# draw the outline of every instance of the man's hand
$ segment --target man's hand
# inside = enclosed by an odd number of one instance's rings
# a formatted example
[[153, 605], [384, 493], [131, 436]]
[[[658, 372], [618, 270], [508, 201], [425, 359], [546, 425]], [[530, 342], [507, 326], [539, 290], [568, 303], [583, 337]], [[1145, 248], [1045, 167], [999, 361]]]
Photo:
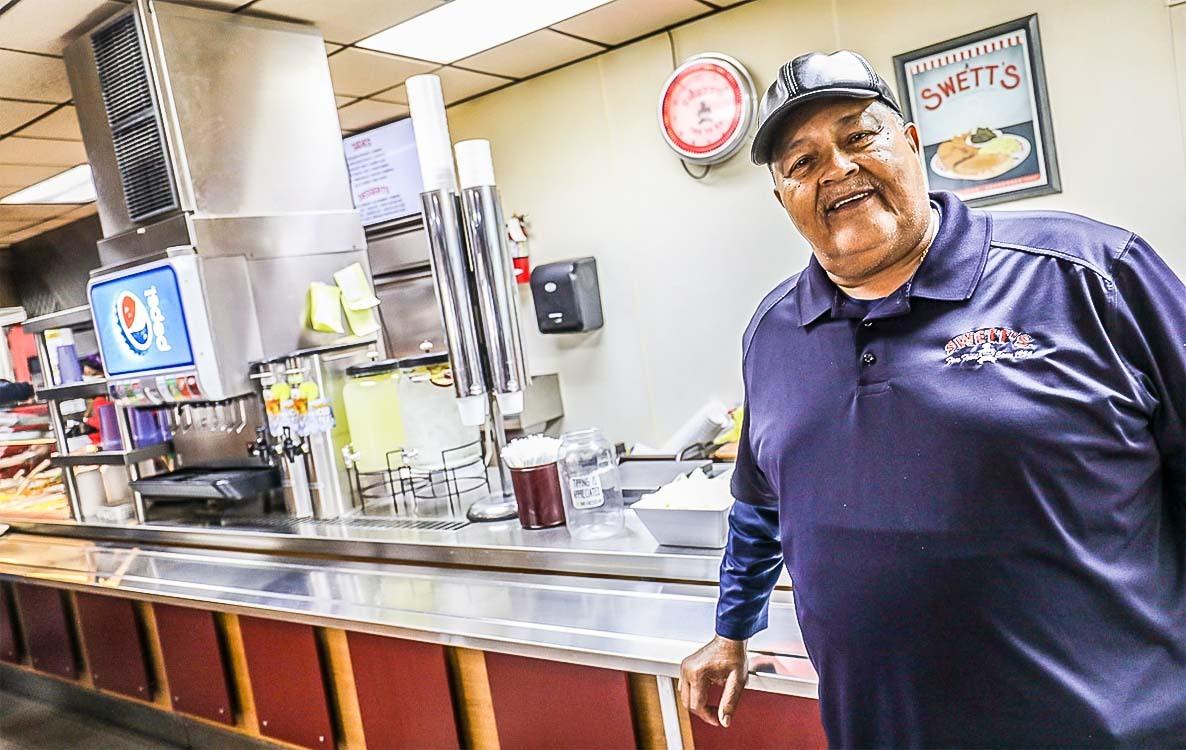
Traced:
[[[732, 640], [717, 635], [707, 644], [683, 660], [679, 682], [679, 693], [682, 704], [693, 714], [710, 725], [728, 727], [748, 678], [748, 661], [746, 651], [746, 641]], [[708, 705], [709, 689], [717, 685], [724, 685], [719, 708], [715, 715]]]

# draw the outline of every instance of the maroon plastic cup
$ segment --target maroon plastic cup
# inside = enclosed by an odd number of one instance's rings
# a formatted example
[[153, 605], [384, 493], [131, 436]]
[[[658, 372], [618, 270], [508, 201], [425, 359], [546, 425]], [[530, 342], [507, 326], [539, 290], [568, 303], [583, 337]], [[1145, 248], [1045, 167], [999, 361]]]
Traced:
[[563, 525], [565, 520], [561, 488], [556, 463], [551, 463], [546, 465], [522, 469], [511, 468], [510, 473], [519, 513], [520, 524], [525, 529], [540, 529]]

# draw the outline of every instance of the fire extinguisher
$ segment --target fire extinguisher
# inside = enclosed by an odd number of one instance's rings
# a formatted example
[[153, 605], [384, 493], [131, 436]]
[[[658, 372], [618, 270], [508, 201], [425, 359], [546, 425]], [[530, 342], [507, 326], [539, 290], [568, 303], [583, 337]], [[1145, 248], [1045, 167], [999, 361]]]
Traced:
[[507, 234], [510, 245], [515, 281], [519, 284], [529, 284], [531, 272], [528, 248], [529, 223], [525, 214], [513, 214], [507, 222], [506, 227]]

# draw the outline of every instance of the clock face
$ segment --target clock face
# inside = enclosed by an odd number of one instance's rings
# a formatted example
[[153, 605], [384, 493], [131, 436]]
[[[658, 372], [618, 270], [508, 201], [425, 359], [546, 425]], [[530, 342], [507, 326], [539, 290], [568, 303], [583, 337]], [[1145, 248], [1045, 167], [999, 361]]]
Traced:
[[678, 68], [665, 85], [660, 101], [660, 118], [664, 136], [673, 150], [685, 160], [705, 164], [721, 161], [736, 151], [750, 124], [753, 98], [752, 85], [738, 64], [717, 56], [698, 56]]

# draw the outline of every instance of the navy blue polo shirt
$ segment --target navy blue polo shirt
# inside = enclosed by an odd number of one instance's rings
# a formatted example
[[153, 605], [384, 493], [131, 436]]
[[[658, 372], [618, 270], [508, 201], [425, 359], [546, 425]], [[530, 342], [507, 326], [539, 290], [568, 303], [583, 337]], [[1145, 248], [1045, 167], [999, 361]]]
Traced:
[[844, 298], [813, 258], [805, 271], [781, 284], [763, 301], [744, 336], [743, 369], [747, 408], [733, 485], [736, 504], [722, 572], [716, 632], [740, 640], [765, 627], [765, 606], [783, 559], [790, 574], [803, 638], [819, 678], [820, 709], [833, 746], [1050, 747], [1186, 745], [1186, 425], [1186, 288], [1143, 239], [1127, 231], [1067, 213], [973, 211], [949, 193], [935, 193], [942, 224], [928, 256], [910, 283], [866, 309]]

